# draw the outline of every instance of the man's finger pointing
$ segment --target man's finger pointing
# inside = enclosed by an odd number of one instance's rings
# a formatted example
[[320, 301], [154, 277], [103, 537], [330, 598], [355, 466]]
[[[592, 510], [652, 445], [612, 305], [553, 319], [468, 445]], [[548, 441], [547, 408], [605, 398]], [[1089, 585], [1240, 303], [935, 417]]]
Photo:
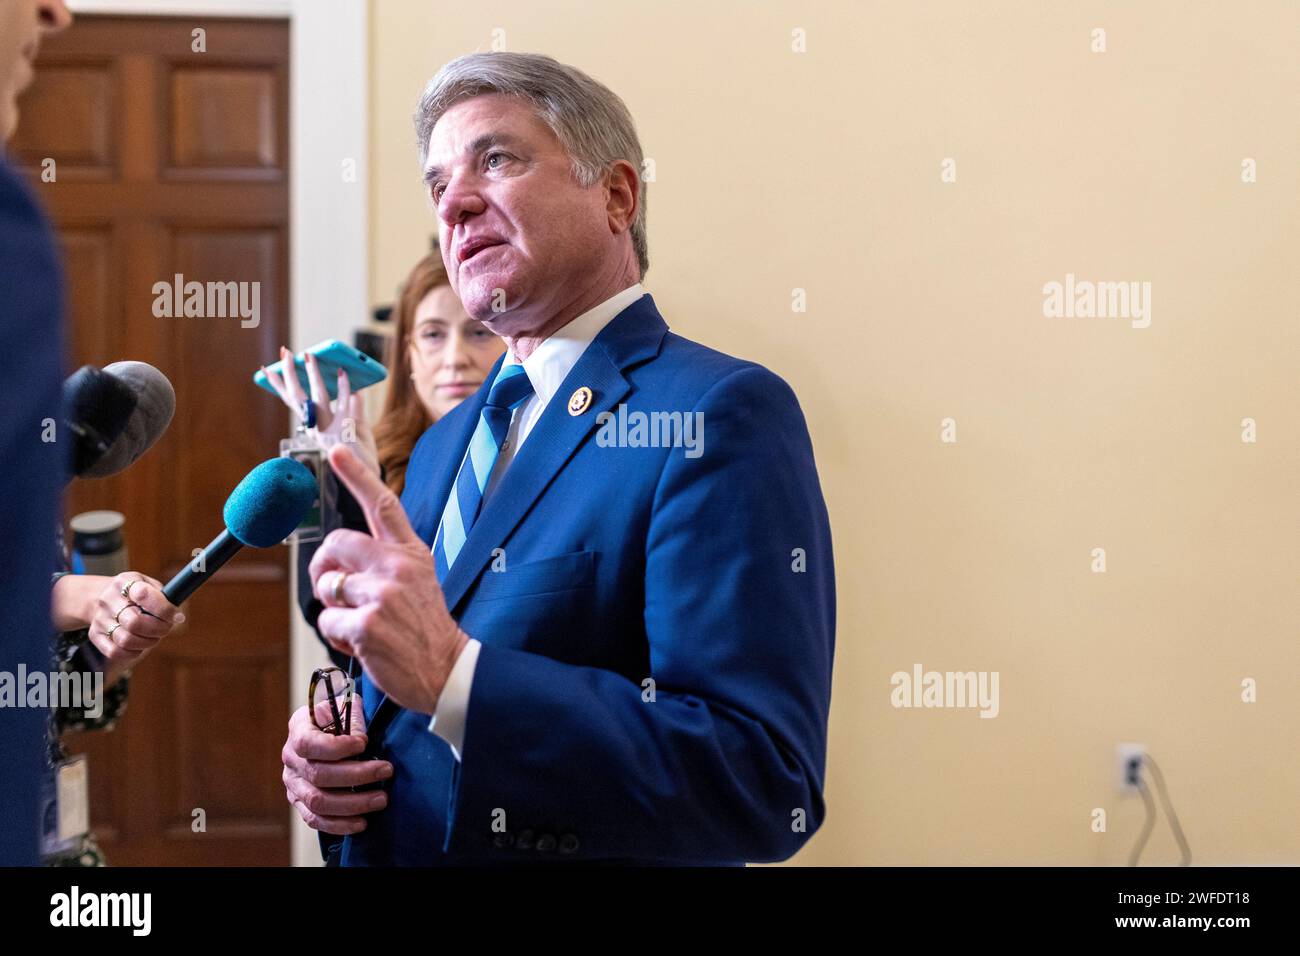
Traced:
[[421, 543], [409, 522], [398, 497], [343, 444], [333, 446], [329, 453], [329, 462], [335, 473], [362, 506], [372, 535], [378, 540], [399, 543]]

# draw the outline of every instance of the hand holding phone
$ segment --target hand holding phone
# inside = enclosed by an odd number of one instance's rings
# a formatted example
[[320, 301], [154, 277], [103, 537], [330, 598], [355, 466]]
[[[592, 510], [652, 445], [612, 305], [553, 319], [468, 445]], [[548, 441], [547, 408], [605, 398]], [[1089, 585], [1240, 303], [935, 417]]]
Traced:
[[[364, 463], [375, 473], [381, 473], [376, 442], [368, 422], [363, 398], [352, 391], [350, 375], [342, 365], [334, 365], [334, 375], [325, 375], [315, 352], [308, 350], [305, 363], [306, 383], [294, 377], [283, 378], [277, 370], [287, 367], [295, 358], [287, 349], [281, 348], [282, 360], [273, 366], [260, 369], [257, 377], [266, 381], [266, 387], [280, 398], [308, 430], [308, 446], [325, 450], [340, 442], [347, 443]], [[330, 395], [338, 396], [331, 404]], [[383, 367], [368, 359], [371, 365]]]
[[[346, 372], [351, 392], [356, 392], [385, 379], [388, 373], [381, 363], [337, 339], [330, 339], [317, 344], [292, 358], [297, 380], [304, 395], [309, 393], [311, 387], [305, 356], [311, 353], [315, 358], [330, 399], [338, 398], [338, 372], [340, 368]], [[281, 361], [258, 371], [253, 377], [255, 384], [275, 394], [280, 394], [268, 378], [267, 372], [273, 372], [288, 384], [286, 360], [283, 356]]]

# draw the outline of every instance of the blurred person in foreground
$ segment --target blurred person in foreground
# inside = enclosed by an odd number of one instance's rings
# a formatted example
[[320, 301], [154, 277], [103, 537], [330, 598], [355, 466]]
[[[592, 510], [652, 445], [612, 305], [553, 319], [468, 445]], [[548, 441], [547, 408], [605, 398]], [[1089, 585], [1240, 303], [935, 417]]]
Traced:
[[[0, 765], [12, 772], [21, 809], [5, 814], [6, 821], [39, 820], [24, 804], [38, 798], [42, 775], [53, 781], [66, 757], [61, 738], [65, 732], [110, 729], [125, 708], [130, 672], [182, 616], [164, 599], [159, 581], [134, 571], [113, 577], [69, 574], [70, 563], [58, 517], [60, 494], [67, 476], [67, 439], [60, 435], [63, 367], [63, 278], [50, 226], [8, 167], [0, 160], [0, 331], [17, 361], [18, 375], [6, 383], [6, 399], [18, 406], [5, 411], [0, 453], [6, 463], [0, 495], [5, 504], [0, 521], [0, 577], [15, 594], [32, 594], [31, 600], [6, 602], [0, 669], [12, 675], [21, 660], [29, 674], [103, 674], [103, 696], [93, 700], [49, 700], [44, 708], [0, 709], [6, 720], [0, 730]], [[41, 39], [68, 28], [72, 18], [62, 0], [0, 0], [0, 130], [7, 141], [16, 130], [19, 117], [18, 97], [32, 82]], [[92, 833], [77, 835], [70, 848], [43, 862], [64, 865], [102, 865], [104, 861]], [[38, 719], [43, 732], [36, 784], [28, 784], [24, 770], [29, 766], [28, 735]], [[35, 863], [26, 853], [28, 833], [18, 832], [23, 854], [15, 857], [8, 832], [0, 840], [0, 862]], [[29, 590], [23, 584], [30, 577], [40, 577], [41, 588]], [[52, 421], [54, 441], [41, 440], [47, 423]], [[31, 528], [37, 529], [34, 545], [27, 537]], [[22, 746], [21, 758], [9, 751]]]
[[[62, 0], [5, 0], [0, 3], [0, 336], [9, 359], [0, 424], [0, 577], [9, 598], [0, 603], [0, 671], [13, 677], [21, 666], [31, 673], [48, 669], [51, 622], [49, 576], [56, 562], [54, 531], [66, 467], [62, 444], [41, 440], [49, 419], [59, 420], [63, 371], [63, 278], [51, 226], [30, 193], [4, 159], [4, 145], [18, 127], [18, 97], [33, 79], [35, 61], [42, 39], [67, 27], [72, 18]], [[0, 706], [0, 771], [5, 775], [5, 807], [0, 816], [0, 866], [33, 865], [39, 862], [40, 824], [38, 811], [43, 767], [45, 708]]]

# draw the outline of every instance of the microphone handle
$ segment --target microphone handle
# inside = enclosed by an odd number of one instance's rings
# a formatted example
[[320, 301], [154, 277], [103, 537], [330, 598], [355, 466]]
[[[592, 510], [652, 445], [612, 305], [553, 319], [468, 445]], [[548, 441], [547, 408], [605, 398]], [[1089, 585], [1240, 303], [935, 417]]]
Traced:
[[[184, 567], [163, 589], [163, 594], [173, 606], [178, 606], [186, 600], [240, 550], [244, 545], [226, 528], [203, 551], [197, 558], [188, 563]], [[201, 571], [194, 570], [194, 565], [197, 560], [205, 569]]]

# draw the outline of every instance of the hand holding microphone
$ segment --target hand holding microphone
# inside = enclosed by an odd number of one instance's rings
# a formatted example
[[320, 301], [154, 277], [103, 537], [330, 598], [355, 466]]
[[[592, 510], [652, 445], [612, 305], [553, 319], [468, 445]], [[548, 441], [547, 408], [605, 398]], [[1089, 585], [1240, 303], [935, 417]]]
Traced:
[[[226, 528], [165, 586], [149, 576], [129, 571], [115, 576], [65, 575], [55, 583], [52, 602], [55, 625], [66, 630], [89, 625], [89, 639], [108, 661], [109, 683], [140, 660], [184, 617], [177, 608], [244, 546], [263, 548], [279, 543], [296, 529], [318, 496], [316, 477], [300, 461], [276, 457], [254, 468], [233, 491], [222, 510]], [[118, 362], [101, 369], [87, 365], [64, 381], [64, 421], [74, 436], [72, 455], [73, 474], [84, 477], [104, 477], [122, 471], [145, 453], [165, 431], [174, 413], [175, 395], [169, 381], [156, 368], [141, 362]]]
[[89, 626], [89, 639], [108, 661], [106, 683], [112, 684], [121, 671], [130, 672], [177, 624], [184, 623], [184, 615], [163, 597], [161, 582], [136, 572], [125, 572], [110, 579], [96, 596]]
[[[145, 453], [167, 429], [175, 410], [175, 393], [168, 379], [153, 366], [137, 361], [121, 361], [101, 369], [87, 364], [67, 378], [63, 388], [63, 421], [73, 437], [71, 445], [71, 468], [73, 475], [84, 478], [107, 477], [125, 470]], [[116, 575], [92, 574], [66, 574], [56, 581], [50, 599], [53, 624], [61, 630], [87, 628], [89, 641], [105, 658], [105, 680], [110, 686], [133, 667], [185, 617], [163, 597], [161, 583], [139, 572], [127, 571]]]
[[52, 601], [56, 627], [65, 630], [87, 626], [90, 640], [106, 659], [106, 683], [111, 686], [124, 672], [128, 672], [176, 626], [186, 620], [178, 606], [245, 545], [267, 547], [280, 542], [296, 527], [316, 497], [316, 483], [308, 468], [290, 459], [276, 458], [257, 466], [236, 488], [226, 503], [224, 514], [227, 527], [200, 556], [164, 586], [153, 578], [131, 570], [110, 578], [96, 575], [65, 575], [55, 582]]
[[110, 687], [125, 672], [130, 672], [177, 624], [184, 623], [184, 615], [164, 598], [161, 583], [139, 572], [127, 571], [111, 577], [100, 575], [63, 575], [54, 584], [52, 606], [54, 623], [59, 630], [88, 629], [89, 640], [105, 659], [105, 681]]

